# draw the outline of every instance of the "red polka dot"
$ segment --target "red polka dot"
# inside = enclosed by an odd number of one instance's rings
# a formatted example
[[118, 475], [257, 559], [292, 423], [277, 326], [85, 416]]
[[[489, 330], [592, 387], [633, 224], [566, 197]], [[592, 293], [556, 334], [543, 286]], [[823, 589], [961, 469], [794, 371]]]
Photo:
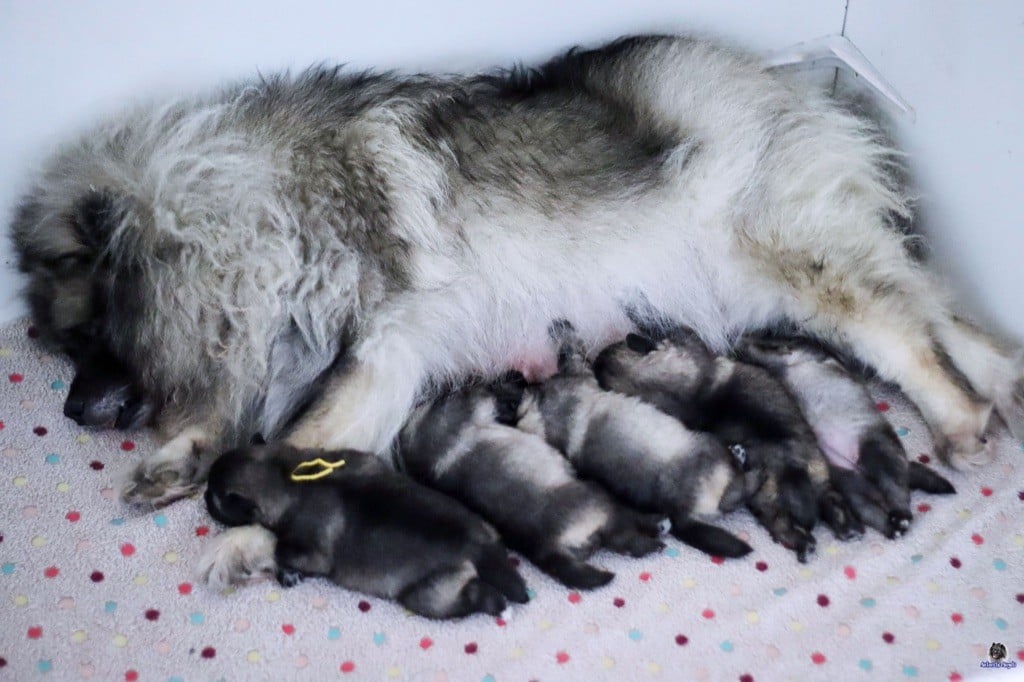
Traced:
[[649, 572], [643, 572], [639, 574], [639, 580], [643, 582], [649, 582], [652, 576]]
[[430, 648], [433, 644], [432, 639], [428, 637], [424, 637], [419, 641], [419, 645], [421, 649], [426, 650]]
[[78, 511], [70, 511], [64, 516], [68, 521], [74, 523], [80, 520], [81, 516]]
[[881, 412], [887, 412], [890, 408], [890, 404], [885, 401], [879, 401], [876, 405], [876, 409]]
[[355, 670], [355, 666], [354, 662], [350, 661], [346, 661], [341, 664], [340, 668], [341, 672], [346, 673], [350, 673]]
[[7, 664], [7, 660], [5, 658], [1, 657], [0, 658], [0, 669], [4, 668]]
[[48, 431], [45, 426], [37, 426], [33, 428], [33, 431], [36, 435], [41, 437], [47, 435]]
[[130, 440], [125, 440], [120, 444], [120, 449], [127, 452], [133, 451], [135, 448], [135, 443]]
[[570, 603], [576, 604], [580, 603], [581, 599], [582, 599], [581, 595], [577, 592], [571, 592], [567, 598]]
[[724, 562], [724, 558], [720, 556], [711, 556], [710, 560], [714, 564], [718, 565], [722, 565]]
[[364, 600], [363, 600], [358, 603], [358, 609], [362, 612], [367, 612], [371, 610], [371, 604]]
[[563, 664], [567, 663], [570, 659], [569, 653], [563, 651], [559, 651], [556, 655], [556, 660], [559, 664]]
[[41, 639], [43, 632], [43, 628], [40, 626], [33, 626], [28, 628], [27, 635], [29, 639]]
[[144, 613], [145, 618], [150, 621], [157, 621], [160, 616], [159, 610], [150, 608], [152, 609], [147, 609]]
[[882, 634], [882, 638], [886, 643], [891, 644], [894, 642], [895, 638], [893, 634], [889, 632], [885, 632]]
[[206, 537], [209, 533], [209, 528], [206, 526], [198, 526], [195, 530], [195, 535], [199, 537]]
[[1017, 602], [1021, 604], [1024, 604], [1024, 593], [1017, 593], [1016, 598]]
[[185, 582], [187, 583], [182, 583], [178, 585], [178, 591], [180, 595], [187, 595], [191, 594], [192, 590], [192, 584]]
[[829, 606], [830, 602], [829, 598], [823, 594], [819, 594], [816, 599], [818, 606], [825, 607]]
[[971, 536], [972, 542], [976, 545], [981, 545], [985, 542], [982, 536], [976, 533]]
[[125, 558], [133, 556], [136, 550], [134, 546], [130, 543], [125, 543], [120, 546], [120, 552]]
[[1018, 499], [1022, 501], [1024, 501], [1024, 491], [1019, 491], [1018, 494]]
[[618, 608], [622, 608], [625, 604], [626, 603], [624, 599], [620, 597], [617, 597], [613, 599], [613, 605]]
[[956, 569], [961, 568], [962, 564], [961, 560], [955, 556], [951, 557], [949, 562], [952, 567]]
[[290, 624], [282, 624], [282, 630], [284, 634], [290, 636], [295, 633], [295, 629], [294, 625]]
[[748, 673], [747, 673], [740, 675], [739, 680], [741, 682], [754, 682], [754, 680], [753, 676]]
[[3, 421], [0, 421], [0, 430], [3, 430], [5, 427], [5, 425]]
[[44, 571], [44, 576], [51, 579], [56, 577], [59, 573], [59, 569], [55, 566], [48, 566]]
[[811, 656], [812, 662], [817, 665], [821, 665], [825, 663], [827, 659], [822, 653], [818, 652], [814, 652]]
[[982, 489], [981, 487], [981, 494], [986, 497], [988, 497], [992, 495], [993, 494], [993, 490], [991, 488], [987, 487], [983, 487]]
[[949, 682], [962, 682], [963, 678], [958, 672], [954, 671], [949, 676]]
[[1024, 661], [1024, 649], [1019, 649], [1017, 652], [1017, 658], [1022, 661]]
[[216, 655], [216, 649], [211, 646], [206, 646], [201, 651], [201, 656], [206, 659], [213, 659]]
[[926, 503], [922, 503], [917, 506], [917, 511], [921, 513], [925, 513], [931, 510], [931, 506]]
[[756, 570], [761, 571], [759, 572], [764, 572], [768, 570], [768, 566], [766, 562], [762, 561], [757, 561], [755, 565]]
[[134, 670], [130, 669], [130, 670], [126, 671], [124, 675], [126, 682], [135, 682], [138, 680], [139, 676], [138, 672]]
[[495, 622], [497, 626], [502, 627], [506, 626], [506, 621], [500, 617], [496, 617]]
[[92, 469], [98, 471], [104, 469], [104, 465], [100, 460], [92, 460], [89, 465]]
[[95, 583], [103, 582], [104, 578], [104, 574], [102, 572], [97, 570], [98, 571], [93, 571], [90, 575], [90, 580]]
[[844, 574], [848, 579], [852, 580], [856, 579], [856, 569], [852, 566], [846, 566], [844, 569]]
[[962, 623], [964, 619], [961, 613], [954, 613], [950, 616], [953, 623], [958, 625]]
[[924, 453], [920, 453], [917, 458], [920, 463], [925, 464], [931, 463], [930, 462], [930, 456]]
[[675, 637], [675, 643], [680, 646], [684, 646], [689, 643], [688, 637], [682, 634], [677, 634]]
[[706, 619], [714, 619], [715, 613], [711, 608], [707, 608], [701, 612], [702, 617]]
[[23, 379], [23, 375], [19, 373], [13, 373], [9, 375], [9, 381], [16, 384], [21, 383]]
[[478, 650], [478, 646], [475, 642], [471, 642], [464, 645], [464, 650], [466, 654], [476, 654]]

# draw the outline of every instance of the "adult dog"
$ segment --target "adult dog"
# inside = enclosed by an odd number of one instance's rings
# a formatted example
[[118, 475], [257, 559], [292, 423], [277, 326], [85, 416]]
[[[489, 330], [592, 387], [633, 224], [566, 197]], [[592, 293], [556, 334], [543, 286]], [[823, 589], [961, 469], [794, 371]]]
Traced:
[[[133, 425], [155, 417], [169, 441], [139, 466], [124, 492], [126, 500], [164, 503], [191, 491], [202, 481], [211, 453], [259, 431], [301, 447], [387, 449], [419, 395], [438, 382], [518, 368], [539, 376], [555, 368], [546, 331], [552, 319], [568, 318], [591, 349], [621, 338], [632, 327], [623, 309], [640, 296], [665, 317], [694, 328], [713, 349], [724, 350], [745, 331], [787, 323], [843, 350], [899, 385], [918, 406], [953, 464], [982, 459], [993, 404], [1017, 437], [1024, 437], [1024, 372], [1019, 353], [955, 316], [937, 284], [907, 250], [907, 236], [895, 226], [908, 216], [908, 199], [897, 181], [897, 155], [871, 125], [814, 91], [765, 72], [756, 59], [704, 41], [647, 35], [567, 54], [538, 68], [459, 78], [357, 74], [322, 69], [245, 83], [206, 97], [144, 107], [92, 132], [56, 154], [20, 206], [12, 227], [32, 313], [44, 337], [75, 359], [78, 374], [64, 411], [84, 424]], [[298, 405], [309, 408], [287, 429]]]

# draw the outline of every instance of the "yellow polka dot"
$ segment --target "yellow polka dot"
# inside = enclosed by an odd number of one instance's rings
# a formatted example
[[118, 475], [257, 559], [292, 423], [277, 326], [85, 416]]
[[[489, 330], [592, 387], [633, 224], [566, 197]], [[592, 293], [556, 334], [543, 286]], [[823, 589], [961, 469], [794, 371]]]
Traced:
[[77, 630], [73, 632], [70, 638], [73, 643], [78, 644], [85, 642], [88, 638], [87, 634], [85, 630]]
[[552, 626], [552, 624], [548, 619], [544, 619], [538, 622], [538, 628], [543, 631], [549, 630]]
[[962, 520], [970, 519], [971, 513], [969, 509], [963, 509], [958, 512], [958, 518]]
[[246, 660], [250, 663], [258, 663], [260, 660], [260, 655], [258, 650], [250, 650], [246, 656]]
[[1024, 547], [1024, 535], [1016, 534], [1013, 539], [1015, 545], [1019, 547]]
[[748, 623], [755, 624], [760, 622], [759, 614], [755, 611], [748, 611], [746, 614], [746, 619]]
[[18, 594], [13, 597], [13, 602], [15, 606], [22, 607], [26, 606], [29, 602], [28, 597], [23, 594]]
[[133, 580], [134, 584], [141, 586], [146, 586], [149, 582], [148, 577], [140, 574], [136, 576]]
[[896, 576], [887, 576], [886, 581], [887, 585], [892, 586], [900, 584], [901, 582], [900, 578]]
[[509, 652], [509, 657], [513, 659], [518, 659], [522, 657], [525, 651], [520, 647], [515, 647]]
[[688, 577], [683, 580], [683, 586], [687, 588], [692, 588], [696, 586], [696, 581], [692, 578]]
[[657, 612], [663, 614], [669, 612], [669, 605], [666, 603], [660, 603], [656, 608]]
[[830, 544], [824, 549], [824, 553], [830, 556], [835, 556], [838, 552], [838, 547], [834, 544]]
[[89, 444], [92, 440], [91, 436], [87, 434], [81, 434], [76, 437], [76, 441], [80, 444]]
[[7, 357], [11, 355], [11, 350], [7, 348], [0, 348], [0, 357]]
[[926, 585], [926, 588], [929, 593], [934, 594], [938, 592], [940, 588], [938, 584], [933, 581], [929, 581]]
[[164, 561], [171, 564], [176, 563], [180, 557], [177, 552], [173, 551], [169, 551], [164, 554]]
[[652, 675], [659, 675], [661, 672], [661, 667], [658, 663], [651, 662], [647, 664], [647, 671]]
[[398, 667], [392, 666], [387, 669], [387, 673], [388, 677], [393, 679], [398, 677], [402, 673]]
[[27, 483], [27, 478], [23, 476], [18, 476], [13, 479], [13, 484], [17, 487], [24, 487]]
[[221, 597], [228, 597], [234, 594], [237, 590], [234, 586], [229, 586], [224, 588], [220, 592]]
[[42, 536], [35, 536], [31, 539], [31, 543], [33, 547], [41, 547], [47, 544], [46, 538]]
[[928, 639], [926, 642], [926, 648], [930, 651], [934, 651], [938, 650], [942, 647], [939, 642], [933, 639]]
[[70, 485], [66, 482], [59, 482], [56, 487], [57, 491], [63, 493], [67, 493], [70, 489]]
[[122, 634], [116, 634], [112, 640], [114, 645], [120, 648], [124, 648], [128, 642], [128, 638]]
[[270, 591], [266, 597], [266, 601], [273, 603], [279, 601], [281, 597], [281, 593], [275, 590]]
[[812, 577], [813, 573], [809, 568], [803, 567], [805, 568], [800, 568], [798, 572], [801, 578], [806, 579]]
[[602, 666], [606, 669], [612, 669], [615, 665], [615, 661], [612, 657], [605, 656], [601, 662]]
[[793, 632], [797, 633], [801, 633], [804, 629], [804, 625], [799, 621], [794, 620], [789, 622], [789, 627]]

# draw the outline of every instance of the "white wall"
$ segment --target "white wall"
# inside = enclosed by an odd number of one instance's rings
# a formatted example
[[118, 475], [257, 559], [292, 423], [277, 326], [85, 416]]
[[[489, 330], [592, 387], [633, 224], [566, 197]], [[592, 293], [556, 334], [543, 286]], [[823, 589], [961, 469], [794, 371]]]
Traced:
[[[159, 4], [114, 0], [96, 3], [0, 0], [0, 222], [5, 223], [32, 167], [54, 143], [137, 96], [204, 87], [226, 79], [323, 61], [408, 69], [462, 70], [541, 59], [576, 42], [590, 42], [636, 31], [695, 30], [714, 33], [764, 51], [842, 30], [846, 0], [641, 0], [595, 3], [584, 0], [467, 3], [450, 0], [363, 3], [254, 1], [242, 3], [183, 1]], [[1015, 292], [1021, 289], [1021, 210], [1008, 188], [1024, 188], [1021, 168], [1020, 109], [1021, 22], [1016, 2], [966, 4], [960, 12], [933, 12], [931, 3], [906, 1], [893, 11], [883, 0], [850, 0], [850, 34], [918, 109], [918, 123], [907, 132], [908, 145], [921, 156], [922, 178], [941, 195], [935, 236], [943, 254], [951, 254], [952, 268], [982, 308], [1024, 338], [1024, 316], [1014, 313]], [[21, 314], [9, 248], [4, 248], [0, 278], [0, 321]], [[987, 57], [1016, 51], [1017, 61]], [[1002, 124], [995, 124], [995, 105], [1000, 106]], [[1019, 116], [1009, 120], [1014, 104]]]

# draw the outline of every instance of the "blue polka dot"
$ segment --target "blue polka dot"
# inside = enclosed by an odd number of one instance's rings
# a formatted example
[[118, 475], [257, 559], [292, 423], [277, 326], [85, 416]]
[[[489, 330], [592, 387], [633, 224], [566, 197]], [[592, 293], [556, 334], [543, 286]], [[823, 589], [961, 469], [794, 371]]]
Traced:
[[532, 601], [536, 596], [536, 592], [531, 588], [527, 588], [527, 593], [528, 599]]
[[116, 517], [116, 518], [111, 519], [109, 523], [114, 526], [120, 526], [124, 524], [124, 519], [120, 517]]
[[168, 678], [167, 682], [184, 682], [183, 678], [176, 676], [171, 676], [173, 677]]
[[167, 524], [167, 517], [163, 514], [158, 514], [153, 517], [154, 524], [159, 528], [165, 528]]
[[4, 575], [12, 575], [15, 571], [15, 564], [11, 563], [4, 563], [0, 569]]
[[861, 605], [866, 608], [873, 608], [876, 604], [876, 599], [869, 597], [867, 597], [860, 600]]
[[643, 637], [643, 633], [639, 629], [633, 628], [628, 633], [629, 638], [633, 641], [640, 641]]
[[107, 601], [104, 606], [104, 611], [107, 613], [112, 613], [116, 611], [117, 607], [117, 603], [113, 601]]
[[60, 458], [58, 454], [54, 453], [50, 453], [46, 455], [45, 461], [49, 464], [57, 464], [60, 462]]
[[1000, 617], [994, 620], [996, 627], [1000, 630], [1007, 630], [1008, 624], [1006, 620]]
[[780, 587], [781, 588], [777, 588], [773, 589], [773, 593], [777, 596], [782, 596], [786, 594], [788, 589], [784, 588]]
[[496, 682], [494, 676], [490, 674], [486, 674], [482, 679], [481, 677], [481, 682]]
[[902, 670], [903, 674], [908, 677], [917, 677], [918, 673], [918, 669], [914, 666], [910, 665], [905, 665]]
[[916, 555], [912, 555], [910, 559], [911, 559], [912, 563], [918, 563], [922, 561], [923, 557], [923, 555], [919, 554], [914, 554]]
[[189, 615], [189, 620], [191, 624], [196, 625], [202, 625], [205, 621], [205, 617], [203, 613], [198, 612], [194, 612]]
[[327, 634], [327, 638], [331, 640], [336, 640], [340, 638], [340, 631], [338, 627], [333, 626], [328, 628]]
[[675, 558], [679, 556], [680, 552], [678, 548], [672, 547], [666, 547], [664, 550], [664, 554], [669, 557]]
[[724, 640], [720, 645], [720, 647], [723, 652], [729, 653], [733, 651], [734, 647], [733, 643], [728, 640]]
[[54, 380], [51, 384], [51, 389], [56, 390], [61, 390], [65, 388], [65, 383], [60, 380]]
[[1006, 564], [1004, 560], [1000, 559], [995, 559], [993, 562], [993, 567], [998, 571], [1004, 571], [1006, 568]]
[[865, 671], [870, 671], [872, 668], [872, 664], [870, 660], [866, 659], [861, 659], [858, 663], [858, 667]]
[[909, 429], [905, 427], [901, 427], [896, 430], [897, 435], [901, 437], [906, 437], [909, 433]]
[[373, 635], [373, 643], [379, 646], [385, 644], [387, 640], [385, 634], [381, 632], [378, 632]]
[[48, 659], [43, 659], [38, 661], [37, 668], [40, 673], [47, 673], [51, 671], [53, 667], [52, 660]]

